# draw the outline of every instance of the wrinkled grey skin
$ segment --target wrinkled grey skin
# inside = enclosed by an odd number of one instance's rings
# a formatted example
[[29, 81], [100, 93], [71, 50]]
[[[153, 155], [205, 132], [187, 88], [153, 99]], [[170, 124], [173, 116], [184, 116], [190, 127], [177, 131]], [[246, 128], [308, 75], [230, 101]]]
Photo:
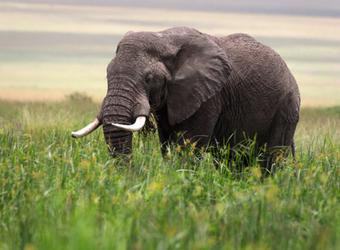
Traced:
[[159, 137], [162, 146], [172, 141], [178, 142], [177, 132], [184, 132], [184, 139], [198, 142], [198, 147], [214, 144], [233, 143], [242, 141], [246, 138], [256, 138], [258, 145], [270, 148], [283, 146], [295, 152], [293, 136], [299, 119], [300, 97], [299, 89], [293, 76], [283, 60], [275, 51], [245, 34], [235, 34], [219, 38], [211, 36], [190, 28], [178, 27], [159, 32], [128, 32], [118, 45], [116, 55], [107, 67], [108, 91], [97, 117], [102, 124], [106, 141], [114, 149], [114, 155], [131, 153], [132, 133], [120, 130], [112, 126], [111, 123], [132, 124], [138, 116], [150, 116], [150, 105], [156, 111]]

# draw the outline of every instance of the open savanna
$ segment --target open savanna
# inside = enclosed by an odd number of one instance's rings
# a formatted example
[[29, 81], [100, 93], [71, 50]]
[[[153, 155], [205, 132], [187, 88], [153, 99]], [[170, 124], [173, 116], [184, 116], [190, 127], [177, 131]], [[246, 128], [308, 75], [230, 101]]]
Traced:
[[[339, 109], [340, 100], [339, 86], [340, 22], [337, 18], [224, 13], [119, 7], [24, 4], [0, 2], [0, 227], [0, 249], [340, 249], [340, 154]], [[117, 43], [128, 30], [160, 30], [170, 27], [184, 25], [219, 36], [240, 32], [248, 33], [277, 50], [287, 63], [298, 81], [302, 96], [303, 107], [295, 137], [297, 152], [295, 164], [291, 156], [285, 161], [278, 159], [279, 171], [269, 176], [263, 176], [255, 159], [250, 158], [244, 170], [231, 170], [240, 163], [238, 159], [214, 158], [209, 150], [193, 155], [194, 145], [188, 142], [185, 153], [175, 145], [171, 146], [166, 156], [162, 158], [157, 134], [134, 135], [133, 154], [129, 159], [112, 159], [107, 150], [101, 128], [85, 138], [75, 139], [70, 136], [72, 131], [80, 129], [93, 120], [106, 93], [106, 66], [114, 56]], [[228, 148], [221, 148], [221, 154], [228, 154]], [[242, 155], [242, 150], [235, 150], [237, 155]]]
[[301, 90], [303, 106], [325, 106], [340, 105], [340, 19], [329, 17], [298, 16], [243, 13], [188, 11], [152, 8], [136, 8], [130, 7], [42, 4], [31, 4], [7, 2], [0, 2], [0, 98], [9, 100], [60, 100], [64, 95], [77, 91], [85, 92], [97, 101], [101, 101], [105, 95], [106, 89], [106, 67], [115, 54], [116, 46], [126, 32], [130, 30], [137, 31], [157, 31], [176, 26], [188, 26], [216, 36], [223, 36], [238, 32], [247, 33], [255, 37], [260, 41], [274, 48], [285, 60], [296, 78]]

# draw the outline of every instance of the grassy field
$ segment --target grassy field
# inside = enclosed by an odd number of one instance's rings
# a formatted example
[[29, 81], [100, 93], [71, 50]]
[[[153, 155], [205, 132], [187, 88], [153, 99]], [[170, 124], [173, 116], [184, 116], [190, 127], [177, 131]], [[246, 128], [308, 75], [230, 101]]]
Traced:
[[152, 134], [147, 137], [134, 136], [134, 152], [129, 163], [116, 159], [111, 159], [107, 151], [101, 129], [85, 138], [72, 139], [70, 133], [91, 121], [100, 107], [88, 98], [68, 98], [60, 102], [22, 103], [0, 101], [0, 249], [340, 249], [340, 197], [339, 193], [340, 165], [340, 137], [338, 126], [340, 115], [340, 108], [303, 109], [296, 136], [297, 154], [296, 165], [291, 157], [281, 164], [282, 170], [272, 176], [263, 178], [255, 160], [243, 172], [232, 171], [226, 166], [237, 164], [221, 159], [214, 159], [209, 152], [203, 152], [199, 161], [191, 154], [193, 145], [188, 144], [188, 151], [179, 156], [178, 149], [175, 145], [164, 159], [161, 155], [157, 136]]
[[222, 36], [239, 32], [247, 33], [255, 37], [260, 41], [274, 48], [285, 60], [296, 78], [301, 90], [303, 106], [325, 106], [340, 105], [340, 19], [328, 17], [298, 16], [242, 13], [186, 11], [125, 7], [99, 6], [80, 6], [49, 4], [23, 4], [7, 2], [0, 2], [0, 9], [0, 98], [10, 100], [61, 100], [63, 96], [77, 90], [85, 92], [93, 97], [98, 102], [102, 100], [106, 92], [106, 66], [114, 56], [117, 44], [125, 33], [130, 30], [139, 31], [145, 30], [152, 31], [157, 31], [176, 26], [188, 26], [213, 35]]
[[[302, 249], [340, 249], [340, 243], [340, 180], [340, 134], [339, 130], [340, 108], [340, 22], [339, 18], [227, 13], [102, 6], [67, 6], [52, 4], [27, 4], [0, 2], [0, 245], [0, 249]], [[213, 158], [209, 152], [202, 152], [199, 160], [192, 154], [194, 145], [188, 144], [188, 152], [181, 152], [174, 144], [166, 157], [162, 158], [157, 136], [152, 134], [145, 138], [135, 133], [133, 143], [134, 151], [129, 162], [109, 157], [101, 129], [80, 140], [71, 138], [71, 133], [92, 121], [106, 92], [106, 66], [114, 56], [117, 43], [128, 30], [158, 30], [182, 25], [196, 28], [204, 32], [219, 36], [240, 32], [248, 33], [278, 51], [290, 67], [300, 86], [303, 107], [295, 138], [297, 149], [296, 164], [290, 156], [286, 161], [278, 160], [282, 169], [273, 176], [263, 177], [255, 159], [242, 171], [231, 171], [229, 167], [239, 163]], [[83, 92], [87, 95], [73, 96], [75, 91]]]

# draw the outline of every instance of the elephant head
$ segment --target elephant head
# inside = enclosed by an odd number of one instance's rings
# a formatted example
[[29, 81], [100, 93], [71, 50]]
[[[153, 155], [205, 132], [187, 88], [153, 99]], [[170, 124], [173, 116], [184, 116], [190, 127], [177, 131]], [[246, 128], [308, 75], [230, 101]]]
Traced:
[[229, 76], [230, 66], [226, 55], [220, 47], [206, 35], [189, 28], [180, 27], [166, 30], [161, 32], [128, 32], [119, 43], [117, 47], [116, 55], [107, 68], [108, 90], [96, 119], [89, 125], [77, 132], [72, 133], [72, 137], [81, 137], [91, 132], [102, 124], [106, 143], [113, 149], [114, 155], [131, 153], [132, 132], [141, 129], [150, 114], [150, 106], [156, 111], [163, 108], [167, 108], [167, 117], [170, 126], [174, 126], [189, 118], [200, 108], [201, 104], [209, 99], [222, 89], [225, 83], [225, 79]]

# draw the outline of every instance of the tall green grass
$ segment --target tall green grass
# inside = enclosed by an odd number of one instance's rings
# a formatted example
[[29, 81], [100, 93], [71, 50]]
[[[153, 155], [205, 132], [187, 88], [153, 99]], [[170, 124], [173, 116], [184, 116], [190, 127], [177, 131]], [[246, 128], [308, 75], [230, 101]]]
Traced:
[[98, 104], [78, 95], [71, 97], [60, 103], [18, 103], [0, 102], [0, 249], [338, 249], [340, 245], [340, 192], [340, 154], [338, 125], [340, 108], [303, 110], [296, 136], [297, 152], [296, 164], [291, 157], [282, 163], [283, 168], [273, 176], [263, 177], [256, 161], [242, 171], [226, 171], [228, 164], [222, 159], [216, 159], [207, 151], [203, 151], [199, 160], [193, 153], [194, 145], [189, 142], [187, 152], [173, 144], [166, 156], [162, 158], [157, 136], [153, 133], [146, 137], [134, 135], [134, 150], [130, 161], [110, 158], [105, 144], [101, 129], [82, 139], [72, 139], [70, 133], [92, 121], [99, 108]]

